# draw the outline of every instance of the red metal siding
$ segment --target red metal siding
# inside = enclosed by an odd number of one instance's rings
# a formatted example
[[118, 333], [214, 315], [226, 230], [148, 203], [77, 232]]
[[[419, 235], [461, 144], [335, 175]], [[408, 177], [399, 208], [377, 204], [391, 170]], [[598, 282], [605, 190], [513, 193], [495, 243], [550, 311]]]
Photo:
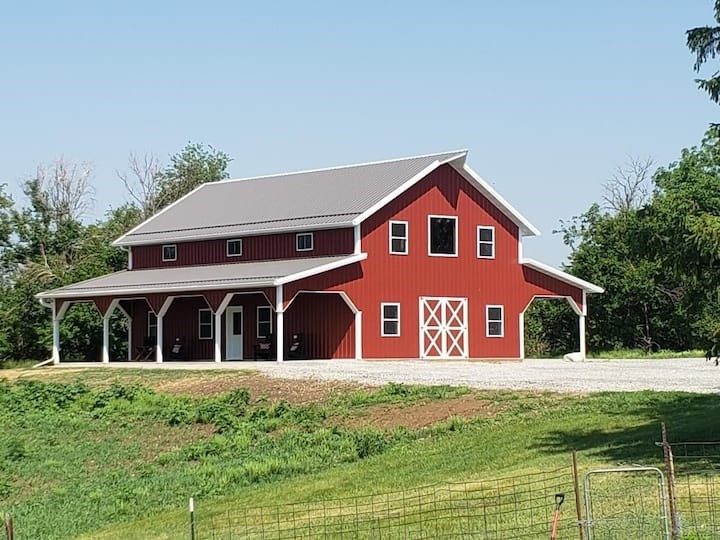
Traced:
[[135, 269], [229, 263], [277, 259], [327, 256], [352, 253], [354, 248], [353, 230], [350, 228], [313, 231], [314, 239], [312, 251], [295, 251], [295, 233], [241, 237], [243, 242], [241, 256], [228, 257], [226, 253], [226, 239], [219, 239], [177, 243], [177, 261], [162, 262], [162, 245], [136, 246], [132, 248], [133, 268]]
[[[518, 227], [489, 201], [464, 180], [451, 166], [444, 165], [364, 222], [362, 226], [362, 250], [368, 254], [367, 261], [285, 285], [285, 300], [300, 290], [343, 290], [363, 313], [363, 356], [367, 358], [413, 358], [419, 356], [419, 298], [423, 296], [436, 297], [459, 297], [468, 299], [468, 336], [469, 356], [479, 358], [516, 358], [520, 357], [519, 317], [535, 294], [573, 295], [577, 302], [582, 292], [550, 277], [529, 273], [518, 262]], [[428, 214], [458, 216], [458, 257], [428, 257]], [[401, 306], [401, 337], [380, 337], [380, 302], [399, 302]], [[388, 220], [407, 220], [409, 233], [409, 255], [390, 255], [388, 247]], [[495, 259], [477, 259], [476, 229], [478, 225], [495, 226]], [[502, 338], [486, 337], [486, 305], [504, 305], [504, 334]]]
[[291, 343], [292, 333], [302, 333], [308, 358], [354, 358], [355, 354], [354, 323], [354, 315], [343, 299], [338, 294], [312, 293], [299, 293], [285, 313], [285, 346], [287, 351]]

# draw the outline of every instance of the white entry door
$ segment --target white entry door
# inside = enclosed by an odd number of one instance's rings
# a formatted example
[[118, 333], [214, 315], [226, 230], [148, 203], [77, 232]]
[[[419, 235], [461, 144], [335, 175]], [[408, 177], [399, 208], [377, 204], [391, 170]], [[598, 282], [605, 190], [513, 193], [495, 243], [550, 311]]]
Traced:
[[231, 306], [226, 309], [226, 360], [236, 360], [243, 359], [243, 310], [242, 306]]
[[420, 358], [467, 358], [467, 298], [429, 297], [420, 297], [419, 307], [420, 311]]

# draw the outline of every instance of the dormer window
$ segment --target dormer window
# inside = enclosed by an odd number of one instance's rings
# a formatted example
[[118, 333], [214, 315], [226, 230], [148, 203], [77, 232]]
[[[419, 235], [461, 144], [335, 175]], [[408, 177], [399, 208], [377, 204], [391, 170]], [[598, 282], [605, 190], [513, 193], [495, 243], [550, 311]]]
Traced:
[[457, 246], [457, 217], [451, 216], [431, 216], [428, 217], [428, 254], [432, 256], [437, 256], [454, 257], [458, 255]]
[[170, 245], [162, 245], [162, 261], [166, 262], [177, 261], [177, 246], [174, 244]]
[[296, 251], [313, 251], [313, 233], [297, 233], [296, 236]]
[[242, 256], [242, 239], [231, 239], [227, 240], [226, 253], [228, 257], [233, 257]]

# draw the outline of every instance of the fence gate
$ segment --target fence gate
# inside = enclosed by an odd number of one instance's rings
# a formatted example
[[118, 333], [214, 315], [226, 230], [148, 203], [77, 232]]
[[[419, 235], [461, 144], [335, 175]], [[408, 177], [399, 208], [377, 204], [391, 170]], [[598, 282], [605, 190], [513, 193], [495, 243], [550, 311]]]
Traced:
[[587, 472], [584, 479], [584, 492], [586, 516], [587, 540], [600, 539], [670, 539], [669, 517], [664, 475], [660, 469], [653, 467], [624, 467], [620, 468], [598, 469]]

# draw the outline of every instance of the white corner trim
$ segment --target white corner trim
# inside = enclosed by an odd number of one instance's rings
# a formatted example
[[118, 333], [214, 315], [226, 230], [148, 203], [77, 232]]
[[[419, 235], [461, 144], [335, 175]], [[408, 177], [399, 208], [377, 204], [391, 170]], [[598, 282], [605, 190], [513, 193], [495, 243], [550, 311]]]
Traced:
[[442, 165], [458, 159], [464, 159], [467, 154], [467, 150], [463, 150], [452, 156], [443, 160], [436, 160], [407, 181], [377, 202], [354, 219], [351, 224], [356, 225], [361, 223], [370, 216], [399, 196], [433, 171]]
[[540, 231], [533, 225], [517, 210], [496, 191], [472, 169], [465, 163], [461, 169], [457, 169], [464, 177], [472, 182], [485, 195], [489, 198], [492, 203], [496, 206], [525, 232], [525, 236], [541, 236]]
[[367, 259], [367, 253], [361, 253], [359, 254], [350, 256], [346, 258], [323, 265], [305, 270], [300, 272], [279, 278], [274, 281], [273, 285], [278, 286], [326, 272]]
[[152, 221], [196, 192], [208, 185], [215, 182], [207, 182], [198, 186], [178, 199], [151, 216], [127, 232], [117, 239], [113, 241], [111, 245], [116, 246], [120, 246], [125, 245], [123, 241], [126, 237], [132, 234], [139, 229]]
[[361, 243], [362, 241], [361, 237], [362, 237], [361, 225], [359, 224], [353, 226], [353, 231], [354, 249], [353, 254], [360, 254], [362, 251]]
[[530, 258], [523, 258], [520, 262], [522, 265], [527, 266], [535, 270], [548, 275], [566, 283], [577, 287], [590, 294], [597, 294], [605, 292], [603, 288], [581, 279], [558, 269]]

